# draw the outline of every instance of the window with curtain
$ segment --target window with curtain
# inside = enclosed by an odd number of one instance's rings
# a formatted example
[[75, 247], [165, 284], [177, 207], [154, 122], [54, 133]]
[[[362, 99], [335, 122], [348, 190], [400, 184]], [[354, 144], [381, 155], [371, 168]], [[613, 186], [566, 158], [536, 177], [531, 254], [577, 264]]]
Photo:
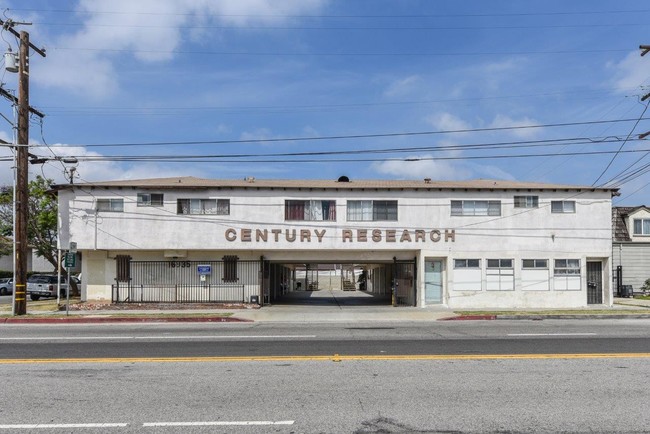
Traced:
[[285, 220], [289, 221], [293, 220], [298, 221], [336, 221], [336, 202], [332, 200], [285, 200]]
[[97, 204], [97, 211], [116, 212], [124, 212], [124, 199], [97, 199], [96, 206]]
[[137, 196], [137, 207], [158, 206], [163, 206], [163, 193], [138, 193]]
[[650, 235], [650, 219], [634, 219], [633, 224], [633, 231], [634, 235]]
[[471, 200], [451, 200], [451, 216], [501, 216], [501, 201]]
[[177, 213], [180, 214], [201, 215], [205, 214], [222, 215], [230, 215], [230, 203], [229, 199], [177, 199]]
[[575, 205], [575, 201], [551, 201], [551, 213], [575, 213], [576, 211]]
[[347, 221], [398, 221], [398, 201], [353, 200], [347, 201]]

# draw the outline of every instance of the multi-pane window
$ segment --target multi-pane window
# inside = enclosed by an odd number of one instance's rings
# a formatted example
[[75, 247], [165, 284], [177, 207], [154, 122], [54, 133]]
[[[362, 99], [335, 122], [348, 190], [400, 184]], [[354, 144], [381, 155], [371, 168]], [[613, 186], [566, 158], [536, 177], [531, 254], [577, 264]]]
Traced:
[[480, 268], [480, 259], [454, 259], [454, 268], [458, 269], [459, 268]]
[[152, 206], [163, 206], [163, 193], [138, 193], [137, 198], [137, 206], [141, 207]]
[[471, 200], [451, 200], [451, 216], [501, 216], [501, 201]]
[[548, 267], [548, 260], [546, 259], [523, 259], [522, 262], [522, 268], [527, 269], [547, 269]]
[[336, 202], [332, 200], [285, 200], [285, 220], [308, 221], [336, 221]]
[[514, 208], [538, 208], [539, 204], [539, 200], [538, 196], [514, 196]]
[[124, 211], [124, 199], [97, 199], [97, 211], [120, 212]]
[[580, 259], [555, 259], [554, 275], [580, 275]]
[[634, 235], [650, 235], [650, 219], [634, 219], [633, 222], [633, 231]]
[[393, 200], [384, 201], [372, 200], [349, 200], [347, 203], [347, 221], [397, 221], [398, 217], [398, 202]]
[[575, 213], [576, 211], [575, 205], [575, 201], [551, 201], [551, 213]]
[[490, 268], [505, 268], [509, 269], [513, 268], [513, 260], [511, 259], [488, 259], [487, 262], [487, 267]]
[[229, 199], [177, 199], [177, 214], [201, 214], [224, 215], [230, 215], [230, 203]]

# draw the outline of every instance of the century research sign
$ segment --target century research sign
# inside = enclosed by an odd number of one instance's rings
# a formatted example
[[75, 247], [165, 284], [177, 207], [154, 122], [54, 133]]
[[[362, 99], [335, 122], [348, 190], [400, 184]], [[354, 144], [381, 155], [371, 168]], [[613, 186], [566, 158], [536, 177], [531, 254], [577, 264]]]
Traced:
[[322, 243], [324, 239], [334, 236], [343, 243], [398, 243], [455, 242], [455, 230], [451, 229], [355, 229], [341, 229], [337, 230], [327, 229], [314, 229], [240, 228], [227, 228], [224, 234], [226, 241], [230, 242], [273, 243], [283, 242], [316, 243]]

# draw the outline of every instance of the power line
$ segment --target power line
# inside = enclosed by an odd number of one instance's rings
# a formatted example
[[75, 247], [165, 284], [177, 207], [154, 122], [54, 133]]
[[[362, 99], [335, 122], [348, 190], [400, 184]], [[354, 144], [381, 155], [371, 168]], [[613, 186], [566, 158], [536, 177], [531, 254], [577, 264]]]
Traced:
[[118, 53], [140, 53], [173, 54], [209, 55], [232, 56], [302, 56], [325, 57], [422, 57], [467, 56], [500, 56], [523, 55], [554, 55], [608, 53], [624, 53], [630, 50], [623, 48], [579, 50], [551, 50], [529, 51], [488, 51], [466, 52], [386, 52], [382, 53], [356, 52], [313, 52], [309, 53], [291, 52], [261, 52], [194, 50], [167, 50], [123, 49], [95, 47], [59, 47], [51, 47], [50, 50], [103, 52]]
[[267, 138], [254, 139], [191, 141], [159, 142], [136, 142], [114, 143], [84, 144], [70, 144], [70, 146], [99, 147], [151, 146], [203, 145], [210, 144], [230, 144], [253, 143], [293, 142], [304, 141], [341, 140], [373, 138], [422, 136], [464, 133], [506, 131], [548, 128], [565, 127], [581, 125], [589, 125], [608, 124], [630, 122], [635, 122], [639, 120], [646, 120], [650, 118], [629, 118], [627, 119], [605, 120], [576, 122], [522, 125], [499, 127], [473, 128], [449, 130], [426, 131], [414, 132], [403, 132], [368, 134], [342, 135], [301, 137]]

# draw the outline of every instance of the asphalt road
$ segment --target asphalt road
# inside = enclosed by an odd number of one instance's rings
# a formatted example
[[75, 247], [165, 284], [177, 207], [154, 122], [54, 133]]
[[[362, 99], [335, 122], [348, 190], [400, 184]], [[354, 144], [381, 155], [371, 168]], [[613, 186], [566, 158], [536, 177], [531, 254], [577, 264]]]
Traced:
[[[369, 324], [259, 324], [5, 325], [0, 326], [0, 389], [4, 398], [0, 411], [0, 432], [145, 432], [311, 433], [568, 432], [647, 432], [650, 421], [646, 376], [649, 359], [650, 320], [580, 321], [501, 321]], [[345, 355], [373, 356], [347, 359]]]

